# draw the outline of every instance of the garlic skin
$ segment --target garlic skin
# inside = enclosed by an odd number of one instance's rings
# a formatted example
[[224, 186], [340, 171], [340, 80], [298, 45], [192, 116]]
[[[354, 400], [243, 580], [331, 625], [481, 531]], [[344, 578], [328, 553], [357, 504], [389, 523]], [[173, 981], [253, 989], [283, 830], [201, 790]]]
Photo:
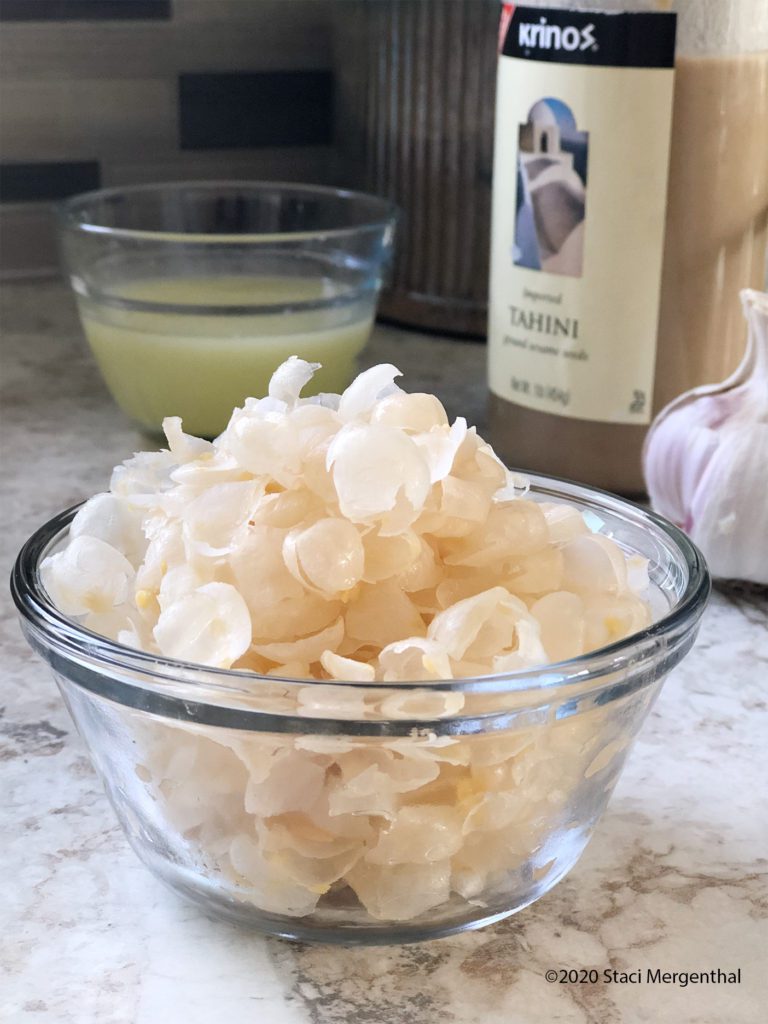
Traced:
[[714, 578], [744, 580], [768, 586], [768, 294], [744, 289], [740, 294], [749, 329], [745, 356], [736, 371], [722, 383], [695, 388], [681, 395], [660, 412], [647, 435], [643, 453], [643, 469], [652, 507], [682, 528], [703, 551]]

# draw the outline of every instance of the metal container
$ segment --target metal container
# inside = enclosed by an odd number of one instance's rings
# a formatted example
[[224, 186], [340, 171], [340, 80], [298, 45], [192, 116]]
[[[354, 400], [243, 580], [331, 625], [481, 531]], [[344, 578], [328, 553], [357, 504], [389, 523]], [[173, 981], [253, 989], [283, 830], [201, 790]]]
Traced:
[[368, 189], [397, 203], [403, 212], [393, 278], [380, 303], [380, 314], [413, 326], [484, 337], [486, 329], [489, 237], [498, 0], [380, 0], [338, 4], [335, 34], [339, 143], [344, 158], [341, 173], [347, 184]]

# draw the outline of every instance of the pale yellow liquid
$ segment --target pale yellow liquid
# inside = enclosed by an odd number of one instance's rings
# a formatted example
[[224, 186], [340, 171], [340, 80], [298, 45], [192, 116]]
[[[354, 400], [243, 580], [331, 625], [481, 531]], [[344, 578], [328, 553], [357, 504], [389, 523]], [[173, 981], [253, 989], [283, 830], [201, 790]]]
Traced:
[[330, 308], [257, 314], [237, 314], [236, 307], [305, 302], [340, 295], [334, 284], [325, 278], [297, 278], [285, 276], [229, 276], [201, 278], [173, 278], [133, 282], [111, 289], [118, 298], [185, 306], [233, 307], [231, 312], [163, 312], [126, 309], [80, 297], [79, 307], [85, 333], [109, 389], [123, 411], [149, 431], [159, 431], [164, 416], [181, 416], [186, 432], [213, 438], [225, 428], [233, 409], [250, 396], [264, 396], [274, 369], [292, 355], [323, 364], [304, 393], [341, 392], [355, 373], [355, 359], [367, 340], [372, 325], [374, 302], [370, 292]]

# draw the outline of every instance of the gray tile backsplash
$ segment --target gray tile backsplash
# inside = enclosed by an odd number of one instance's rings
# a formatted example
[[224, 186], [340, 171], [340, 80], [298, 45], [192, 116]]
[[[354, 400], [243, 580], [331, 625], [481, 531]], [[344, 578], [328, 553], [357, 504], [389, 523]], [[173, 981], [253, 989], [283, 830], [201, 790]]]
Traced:
[[333, 0], [96, 0], [0, 0], [0, 64], [0, 192], [0, 271], [11, 277], [56, 265], [49, 201], [86, 188], [157, 180], [233, 178], [333, 181], [337, 165], [333, 137], [333, 89], [331, 67], [331, 19]]

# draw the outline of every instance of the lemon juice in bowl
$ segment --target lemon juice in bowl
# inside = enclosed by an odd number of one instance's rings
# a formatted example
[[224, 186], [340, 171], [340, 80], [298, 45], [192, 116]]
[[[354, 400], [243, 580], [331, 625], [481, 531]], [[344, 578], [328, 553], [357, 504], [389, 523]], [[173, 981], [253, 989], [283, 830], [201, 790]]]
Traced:
[[324, 365], [311, 384], [315, 391], [341, 392], [354, 375], [356, 358], [366, 343], [373, 322], [379, 289], [391, 258], [395, 211], [391, 204], [378, 197], [317, 186], [214, 182], [140, 186], [90, 193], [70, 199], [60, 207], [60, 234], [63, 253], [85, 334], [109, 390], [122, 410], [145, 430], [159, 433], [164, 416], [182, 416], [186, 431], [213, 438], [225, 428], [232, 410], [250, 396], [263, 393], [274, 370], [292, 354]]
[[373, 306], [369, 293], [349, 293], [328, 277], [255, 276], [226, 274], [216, 277], [178, 277], [155, 280], [147, 279], [117, 286], [111, 302], [81, 296], [78, 301], [83, 327], [102, 374], [120, 408], [146, 429], [157, 430], [165, 415], [180, 415], [188, 431], [212, 438], [225, 427], [230, 412], [250, 395], [263, 394], [274, 369], [292, 354], [301, 354], [324, 365], [313, 383], [317, 391], [339, 392], [354, 374], [355, 359], [364, 346], [372, 326]]

